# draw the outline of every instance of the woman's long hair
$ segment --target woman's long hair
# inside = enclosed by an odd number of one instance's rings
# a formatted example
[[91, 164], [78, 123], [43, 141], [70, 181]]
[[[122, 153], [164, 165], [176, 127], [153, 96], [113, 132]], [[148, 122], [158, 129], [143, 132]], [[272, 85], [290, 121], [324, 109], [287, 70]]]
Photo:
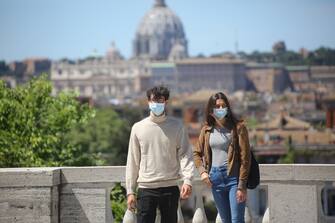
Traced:
[[241, 121], [237, 119], [233, 113], [231, 109], [230, 104], [227, 97], [224, 93], [220, 92], [218, 92], [211, 96], [208, 101], [205, 112], [205, 116], [206, 124], [212, 127], [214, 127], [216, 122], [215, 118], [212, 116], [213, 112], [214, 107], [215, 109], [216, 104], [216, 100], [221, 99], [224, 101], [227, 107], [228, 111], [226, 118], [227, 124], [233, 128], [235, 128], [238, 122], [240, 122]]

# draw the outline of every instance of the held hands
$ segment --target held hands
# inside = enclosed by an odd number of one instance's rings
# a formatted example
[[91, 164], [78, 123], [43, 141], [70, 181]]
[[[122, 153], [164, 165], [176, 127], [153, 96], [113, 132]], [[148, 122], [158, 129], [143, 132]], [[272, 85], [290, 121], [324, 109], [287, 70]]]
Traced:
[[134, 194], [129, 194], [127, 197], [127, 206], [130, 211], [135, 212], [136, 208], [136, 198]]
[[191, 186], [187, 184], [183, 184], [181, 188], [180, 197], [181, 199], [185, 199], [189, 198], [190, 194], [191, 196], [192, 190], [192, 186]]
[[209, 176], [207, 172], [203, 172], [201, 175], [201, 180], [209, 187], [213, 186], [212, 185], [211, 180], [210, 182]]
[[246, 201], [247, 195], [247, 191], [245, 190], [238, 189], [236, 193], [236, 198], [238, 203], [242, 203], [242, 202]]

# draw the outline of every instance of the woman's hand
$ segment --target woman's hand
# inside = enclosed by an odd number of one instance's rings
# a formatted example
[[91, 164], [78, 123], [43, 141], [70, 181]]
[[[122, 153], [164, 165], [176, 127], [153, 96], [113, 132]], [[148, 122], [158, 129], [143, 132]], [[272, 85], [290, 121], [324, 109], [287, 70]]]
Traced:
[[212, 185], [211, 180], [210, 182], [209, 175], [206, 173], [208, 172], [203, 172], [201, 175], [201, 180], [209, 187], [213, 186]]
[[238, 189], [236, 193], [236, 198], [238, 203], [242, 203], [242, 202], [246, 201], [247, 195], [247, 190], [244, 190]]

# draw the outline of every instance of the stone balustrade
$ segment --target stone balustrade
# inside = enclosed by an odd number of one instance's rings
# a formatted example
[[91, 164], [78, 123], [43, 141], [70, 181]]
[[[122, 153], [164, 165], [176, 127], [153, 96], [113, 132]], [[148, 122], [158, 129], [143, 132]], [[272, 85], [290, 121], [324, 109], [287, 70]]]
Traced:
[[[12, 222], [23, 223], [110, 223], [114, 222], [111, 210], [110, 192], [117, 182], [125, 183], [125, 167], [113, 166], [111, 167], [72, 167], [50, 168], [16, 168], [0, 169], [0, 223], [7, 223]], [[324, 223], [335, 222], [335, 216], [325, 216], [322, 206], [322, 190], [335, 187], [335, 165], [292, 164], [294, 165], [260, 165], [261, 183], [259, 188], [248, 192], [248, 207], [246, 213], [246, 222], [260, 223], [273, 222]], [[204, 210], [203, 196], [211, 198], [209, 190], [200, 180], [198, 176], [195, 176], [193, 192], [194, 208], [193, 223], [206, 223], [207, 219]], [[133, 213], [127, 211], [123, 219], [123, 223], [134, 223], [136, 218]], [[185, 222], [180, 208], [178, 214], [178, 223]], [[260, 206], [264, 201], [267, 208], [262, 212]], [[156, 223], [159, 222], [160, 216], [158, 212]], [[215, 222], [221, 222], [218, 216]], [[263, 201], [258, 197], [265, 197]]]

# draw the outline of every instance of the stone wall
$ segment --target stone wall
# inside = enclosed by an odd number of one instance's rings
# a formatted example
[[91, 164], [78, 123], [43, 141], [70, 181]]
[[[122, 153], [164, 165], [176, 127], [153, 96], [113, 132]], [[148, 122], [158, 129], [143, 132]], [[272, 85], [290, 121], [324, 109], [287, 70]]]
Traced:
[[[110, 191], [116, 182], [125, 182], [125, 167], [66, 167], [62, 168], [26, 168], [0, 169], [0, 223], [22, 223], [77, 223], [109, 223], [113, 221], [110, 205]], [[249, 222], [283, 222], [322, 223], [335, 222], [335, 216], [325, 216], [322, 210], [321, 190], [327, 186], [334, 187], [335, 177], [335, 165], [325, 165], [298, 164], [294, 165], [261, 165], [261, 188], [267, 188], [268, 204], [267, 217], [251, 215]], [[193, 222], [199, 222], [200, 215], [202, 219], [205, 217], [203, 209], [202, 199], [196, 199], [197, 203]], [[197, 175], [194, 184], [195, 197], [202, 197], [204, 187]], [[250, 196], [255, 191], [250, 191]]]

